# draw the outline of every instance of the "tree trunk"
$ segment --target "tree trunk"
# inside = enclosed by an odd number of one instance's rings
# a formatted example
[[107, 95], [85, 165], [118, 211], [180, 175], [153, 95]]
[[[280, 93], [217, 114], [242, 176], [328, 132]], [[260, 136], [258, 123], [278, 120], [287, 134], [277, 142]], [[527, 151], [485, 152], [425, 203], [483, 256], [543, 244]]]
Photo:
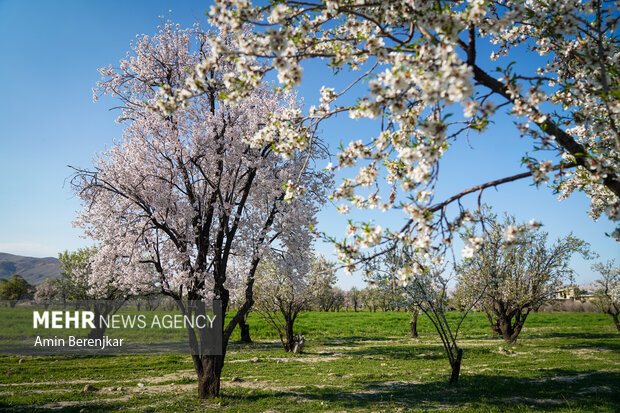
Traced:
[[240, 323], [241, 341], [245, 343], [252, 343], [252, 340], [250, 334], [250, 325], [244, 322]]
[[198, 394], [201, 399], [206, 399], [219, 396], [220, 387], [220, 379], [224, 361], [224, 356], [193, 355], [193, 359], [198, 378]]
[[410, 322], [410, 333], [412, 338], [417, 338], [418, 336], [417, 327], [418, 313], [416, 310], [412, 315], [412, 319]]
[[87, 337], [90, 339], [103, 339], [106, 329], [106, 325], [100, 322], [101, 317], [105, 318], [108, 315], [105, 311], [102, 313], [96, 304], [93, 310], [94, 310], [94, 319], [95, 327], [90, 330]]
[[250, 334], [250, 327], [248, 323], [247, 322], [247, 313], [239, 324], [239, 326], [241, 334], [241, 341], [245, 343], [252, 343], [252, 340]]
[[101, 327], [96, 327], [90, 330], [87, 337], [90, 339], [103, 339], [106, 330], [105, 326]]
[[613, 320], [617, 328], [617, 331], [620, 332], [620, 324], [618, 316], [618, 313], [614, 313], [616, 314], [612, 314]]
[[493, 317], [492, 316], [489, 312], [485, 310], [485, 313], [490, 324], [492, 329], [493, 335], [500, 336], [502, 335], [501, 331], [499, 327], [499, 321], [494, 321]]
[[[223, 326], [228, 300], [228, 291], [222, 287], [214, 289], [223, 300], [213, 300], [213, 311], [216, 316], [214, 320], [214, 331], [222, 331], [221, 344], [217, 339], [212, 343], [205, 329], [194, 330], [188, 323], [187, 330], [191, 354], [198, 380], [198, 394], [201, 399], [217, 397], [220, 391], [220, 379], [225, 357], [227, 345], [230, 336], [243, 317], [243, 312], [231, 320], [225, 330]], [[207, 314], [207, 310], [205, 302], [198, 300], [190, 300], [185, 304], [179, 299], [176, 304], [185, 316], [195, 316]], [[211, 355], [206, 353], [213, 351], [219, 352], [221, 347], [221, 354]], [[248, 311], [247, 305], [242, 306], [243, 311]]]
[[499, 328], [502, 336], [504, 340], [507, 344], [514, 344], [516, 340], [516, 337], [514, 337], [514, 331], [510, 320], [502, 317], [499, 321]]
[[295, 344], [294, 336], [293, 331], [293, 321], [291, 317], [285, 317], [285, 330], [286, 337], [285, 346], [285, 351], [290, 352], [292, 352]]
[[525, 317], [516, 319], [514, 325], [512, 324], [512, 320], [506, 317], [499, 319], [499, 327], [502, 336], [504, 340], [507, 344], [515, 344], [525, 321]]
[[452, 372], [451, 373], [451, 377], [449, 383], [453, 384], [457, 383], [460, 372], [460, 371], [462, 356], [463, 352], [461, 348], [457, 349], [457, 355], [456, 360], [451, 363]]

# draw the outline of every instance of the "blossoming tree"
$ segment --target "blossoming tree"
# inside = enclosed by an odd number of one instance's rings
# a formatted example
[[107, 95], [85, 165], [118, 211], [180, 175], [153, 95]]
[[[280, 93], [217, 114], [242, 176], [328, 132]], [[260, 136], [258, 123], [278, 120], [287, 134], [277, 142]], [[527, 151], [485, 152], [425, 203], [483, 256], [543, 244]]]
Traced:
[[[204, 81], [202, 74], [226, 61], [234, 64], [238, 75], [224, 80], [230, 89], [226, 99], [237, 100], [253, 92], [267, 72], [275, 70], [283, 87], [291, 88], [303, 81], [303, 60], [319, 58], [336, 72], [346, 68], [360, 73], [350, 85], [321, 88], [321, 100], [304, 115], [290, 112], [286, 122], [279, 116], [248, 139], [254, 148], [272, 144], [277, 153], [288, 156], [313, 144], [312, 133], [323, 120], [344, 112], [353, 118], [378, 118], [382, 132], [368, 141], [354, 140], [340, 152], [336, 168], [357, 167], [357, 178], [344, 180], [332, 196], [360, 208], [401, 209], [405, 215], [404, 226], [393, 231], [371, 224], [355, 227], [354, 242], [337, 241], [337, 248], [351, 269], [361, 258], [363, 247], [387, 246], [395, 249], [395, 243], [413, 244], [421, 256], [450, 246], [455, 234], [469, 218], [460, 202], [465, 195], [531, 176], [537, 184], [546, 181], [566, 197], [576, 190], [585, 192], [592, 200], [590, 213], [595, 219], [604, 213], [612, 220], [618, 219], [620, 189], [619, 164], [620, 135], [617, 118], [620, 111], [620, 83], [618, 75], [618, 19], [614, 2], [598, 0], [524, 1], [370, 1], [366, 0], [276, 1], [257, 7], [247, 0], [217, 0], [209, 12], [212, 22], [225, 31], [239, 32], [249, 22], [257, 28], [252, 35], [241, 39], [239, 49], [231, 53], [216, 45], [217, 55], [203, 60], [196, 82]], [[485, 131], [498, 109], [507, 110], [524, 136], [530, 138], [532, 153], [506, 155], [524, 159], [529, 172], [492, 180], [437, 201], [434, 196], [440, 161], [453, 142], [471, 131]], [[169, 112], [205, 89], [191, 86], [163, 92], [159, 106]], [[517, 66], [509, 62], [535, 55], [537, 64]], [[481, 244], [470, 239], [463, 252], [470, 257]], [[346, 96], [359, 91], [367, 80], [367, 89], [350, 104]], [[346, 213], [350, 207], [345, 202], [339, 210]], [[490, 48], [495, 49], [489, 56], [481, 53]], [[294, 194], [299, 188], [292, 186], [288, 189]], [[552, 159], [536, 159], [536, 154]]]
[[[458, 344], [458, 336], [461, 325], [468, 314], [481, 298], [482, 292], [472, 293], [463, 301], [464, 307], [460, 315], [451, 322], [446, 316], [448, 305], [448, 287], [451, 277], [447, 268], [439, 266], [432, 261], [420, 262], [412, 248], [403, 248], [399, 250], [391, 250], [365, 263], [365, 271], [366, 277], [375, 288], [385, 291], [397, 291], [400, 296], [398, 300], [413, 314], [410, 322], [411, 336], [417, 338], [417, 320], [420, 312], [424, 313], [431, 322], [441, 340], [451, 368], [449, 383], [453, 384], [457, 382], [460, 374], [463, 351]], [[413, 270], [420, 275], [412, 278], [407, 275]]]
[[[244, 302], [222, 328], [222, 347], [215, 355], [204, 350], [205, 335], [187, 327], [194, 365], [198, 378], [198, 392], [201, 399], [218, 395], [228, 340], [234, 328], [253, 305], [254, 274], [265, 250], [278, 239], [310, 223], [331, 179], [328, 173], [314, 170], [311, 161], [321, 153], [319, 146], [287, 159], [278, 156], [270, 144], [251, 148], [249, 141], [267, 120], [296, 111], [296, 101], [291, 94], [274, 92], [263, 83], [234, 105], [221, 99], [230, 92], [226, 84], [235, 74], [234, 67], [221, 63], [218, 67], [204, 68], [196, 65], [204, 59], [217, 58], [218, 54], [208, 45], [211, 38], [228, 48], [237, 47], [232, 36], [217, 37], [195, 27], [182, 30], [167, 20], [155, 36], [140, 35], [118, 68], [108, 67], [101, 69], [103, 77], [95, 94], [114, 95], [122, 104], [120, 119], [126, 125], [122, 138], [96, 158], [93, 170], [77, 169], [72, 182], [85, 206], [76, 220], [88, 236], [99, 242], [97, 253], [92, 261], [93, 273], [103, 277], [108, 267], [122, 262], [117, 284], [132, 289], [155, 274], [157, 286], [162, 293], [175, 299], [183, 313], [191, 318], [208, 310], [204, 299], [220, 299], [224, 317], [229, 305], [230, 296], [226, 281], [229, 262], [234, 257], [244, 257], [248, 265], [244, 280]], [[167, 117], [150, 109], [158, 104], [158, 92], [183, 87], [188, 84], [202, 88], [203, 94]], [[306, 191], [294, 200], [288, 199], [283, 183], [294, 181], [302, 183]], [[183, 298], [196, 304], [184, 306]]]
[[[572, 281], [575, 274], [569, 265], [573, 255], [580, 254], [586, 258], [590, 256], [588, 244], [571, 235], [558, 239], [551, 245], [547, 245], [547, 234], [523, 225], [521, 231], [517, 230], [514, 218], [508, 217], [503, 223], [494, 218], [487, 221], [487, 236], [476, 256], [464, 260], [459, 267], [458, 287], [466, 297], [481, 297], [480, 303], [486, 314], [494, 333], [501, 336], [509, 344], [515, 343], [530, 312], [536, 309], [553, 297], [561, 286]], [[517, 236], [513, 235], [517, 232], [521, 233]]]
[[56, 298], [59, 292], [59, 284], [58, 279], [51, 277], [46, 277], [42, 283], [36, 286], [34, 295], [34, 299], [37, 304], [43, 304], [47, 310], [47, 308], [50, 302]]
[[337, 281], [336, 270], [336, 263], [328, 261], [323, 255], [317, 255], [312, 261], [309, 281], [312, 301], [314, 307], [319, 311], [334, 311], [338, 301], [337, 296], [337, 291], [335, 285]]
[[615, 267], [615, 260], [610, 260], [604, 263], [599, 262], [593, 265], [592, 269], [600, 273], [601, 277], [596, 281], [596, 285], [594, 293], [594, 302], [600, 311], [611, 316], [617, 329], [620, 333], [620, 323], [619, 319], [620, 311], [620, 267]]
[[309, 242], [297, 251], [286, 250], [279, 252], [275, 251], [260, 264], [256, 279], [257, 283], [255, 309], [259, 316], [277, 332], [284, 350], [288, 352], [294, 352], [295, 346], [298, 342], [294, 333], [294, 324], [300, 312], [308, 307], [312, 298], [312, 294], [310, 282], [311, 276], [311, 263], [312, 255]]
[[[106, 266], [105, 270], [101, 269], [96, 275], [93, 269], [93, 259], [97, 251], [97, 247], [86, 247], [71, 251], [66, 251], [59, 253], [58, 258], [60, 265], [60, 277], [57, 281], [57, 287], [62, 296], [63, 303], [69, 301], [93, 311], [96, 320], [115, 314], [132, 295], [129, 288], [116, 284], [121, 274], [118, 270], [118, 259], [110, 260], [110, 264]], [[88, 333], [88, 338], [102, 339], [106, 330], [105, 324], [96, 324]], [[146, 280], [140, 284], [140, 288], [133, 289], [142, 293], [149, 292], [152, 287], [150, 280]]]

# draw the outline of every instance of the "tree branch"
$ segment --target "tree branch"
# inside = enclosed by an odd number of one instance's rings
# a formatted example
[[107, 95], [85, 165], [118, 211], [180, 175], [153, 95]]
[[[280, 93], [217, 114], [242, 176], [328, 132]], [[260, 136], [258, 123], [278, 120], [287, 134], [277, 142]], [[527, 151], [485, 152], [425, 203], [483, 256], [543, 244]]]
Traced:
[[[535, 122], [543, 132], [550, 136], [554, 136], [558, 143], [568, 152], [575, 157], [575, 164], [586, 168], [589, 172], [589, 167], [587, 161], [588, 156], [586, 148], [577, 142], [574, 138], [559, 127], [547, 117], [543, 122]], [[498, 80], [488, 74], [476, 65], [472, 65], [475, 80], [511, 102], [515, 103], [516, 99], [510, 94], [507, 86]], [[615, 174], [608, 174], [603, 180], [603, 184], [617, 196], [620, 198], [620, 181]]]
[[[449, 204], [471, 193], [478, 191], [482, 191], [487, 188], [522, 179], [533, 175], [532, 171], [523, 173], [500, 179], [495, 180], [469, 188], [451, 197], [444, 201], [429, 208], [429, 211], [434, 212], [442, 209]], [[559, 164], [550, 168], [550, 170], [556, 170], [574, 167], [576, 165]]]

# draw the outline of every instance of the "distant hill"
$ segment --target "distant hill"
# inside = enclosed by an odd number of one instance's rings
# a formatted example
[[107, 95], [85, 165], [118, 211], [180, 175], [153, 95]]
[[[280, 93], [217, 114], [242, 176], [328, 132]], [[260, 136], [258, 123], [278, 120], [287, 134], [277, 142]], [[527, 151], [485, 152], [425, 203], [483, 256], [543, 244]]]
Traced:
[[10, 278], [12, 274], [16, 273], [23, 277], [27, 282], [33, 285], [39, 284], [47, 277], [52, 277], [56, 278], [60, 277], [60, 262], [55, 258], [51, 257], [41, 258], [27, 257], [0, 252], [0, 278]]

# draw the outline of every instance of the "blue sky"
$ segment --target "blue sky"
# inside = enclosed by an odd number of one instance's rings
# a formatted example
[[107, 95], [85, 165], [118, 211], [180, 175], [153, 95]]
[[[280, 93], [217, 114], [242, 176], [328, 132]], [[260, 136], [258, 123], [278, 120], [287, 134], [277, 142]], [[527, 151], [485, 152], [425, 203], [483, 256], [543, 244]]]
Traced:
[[[114, 123], [115, 113], [108, 110], [114, 102], [105, 99], [93, 104], [91, 91], [99, 77], [96, 68], [117, 62], [127, 51], [136, 34], [155, 32], [161, 16], [172, 10], [172, 19], [184, 27], [203, 17], [210, 2], [188, 1], [111, 1], [105, 2], [0, 0], [0, 76], [2, 87], [0, 112], [0, 251], [37, 257], [56, 256], [58, 252], [92, 244], [70, 225], [79, 204], [65, 179], [71, 174], [67, 165], [88, 167], [94, 154], [102, 150], [121, 134], [121, 127]], [[590, 243], [603, 260], [619, 256], [617, 243], [603, 234], [614, 228], [606, 218], [594, 223], [587, 215], [588, 201], [581, 193], [559, 203], [549, 188], [532, 188], [530, 179], [486, 191], [484, 199], [498, 213], [508, 212], [523, 220], [535, 218], [545, 224], [543, 228], [554, 238], [571, 232]], [[520, 160], [527, 146], [507, 117], [501, 115], [494, 126], [484, 135], [473, 135], [455, 145], [445, 157], [437, 200], [482, 182], [522, 172]], [[351, 121], [342, 116], [323, 124], [322, 131], [334, 149], [338, 141], [369, 137], [378, 132], [377, 123]], [[316, 102], [321, 83], [337, 85], [339, 80], [315, 64], [306, 66], [304, 84], [299, 93], [309, 105]], [[346, 223], [333, 207], [327, 207], [319, 216], [320, 228], [339, 237], [344, 231]], [[572, 261], [580, 282], [589, 282], [597, 277], [589, 269], [590, 263], [577, 258]], [[377, 223], [398, 226], [403, 216], [399, 213], [378, 217]], [[342, 276], [338, 284], [345, 288], [360, 282], [359, 276]], [[331, 245], [318, 245], [317, 250], [331, 255]]]

